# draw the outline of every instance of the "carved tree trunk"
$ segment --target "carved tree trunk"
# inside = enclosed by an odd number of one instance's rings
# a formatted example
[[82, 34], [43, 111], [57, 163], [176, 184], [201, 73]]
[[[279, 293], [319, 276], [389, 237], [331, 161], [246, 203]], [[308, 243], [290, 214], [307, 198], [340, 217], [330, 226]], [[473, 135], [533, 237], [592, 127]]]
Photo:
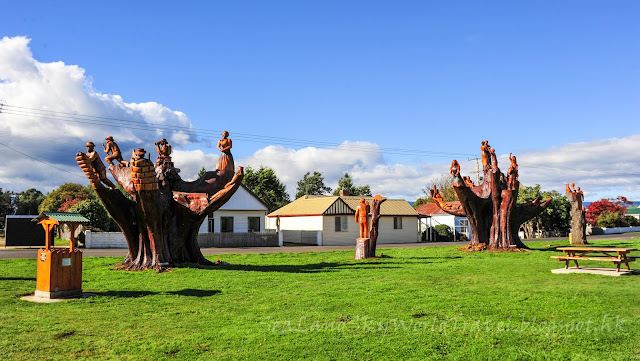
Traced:
[[568, 192], [566, 196], [571, 205], [571, 240], [570, 244], [575, 245], [580, 245], [587, 244], [586, 231], [586, 223], [585, 210], [581, 208], [582, 202], [577, 198], [581, 196], [572, 192]]
[[518, 233], [521, 224], [541, 213], [549, 204], [551, 198], [541, 203], [537, 201], [521, 204], [517, 204], [519, 185], [517, 178], [511, 180], [511, 190], [507, 180], [498, 167], [496, 156], [492, 152], [490, 161], [488, 156], [482, 156], [488, 163], [484, 168], [484, 180], [482, 184], [470, 187], [465, 183], [458, 170], [457, 174], [452, 174], [454, 178], [452, 184], [460, 202], [460, 208], [450, 208], [443, 204], [436, 202], [443, 211], [453, 215], [467, 217], [471, 231], [471, 240], [467, 248], [477, 250], [486, 249], [494, 249], [527, 248], [520, 239]]
[[[209, 172], [195, 182], [186, 182], [182, 180], [172, 162], [162, 161], [155, 164], [146, 159], [141, 159], [128, 166], [117, 164], [109, 166], [109, 170], [116, 180], [133, 199], [129, 199], [119, 190], [106, 187], [99, 180], [84, 153], [80, 152], [75, 156], [77, 161], [89, 179], [98, 196], [125, 236], [128, 246], [128, 253], [119, 269], [138, 270], [154, 269], [159, 271], [169, 266], [182, 263], [213, 264], [202, 255], [197, 240], [198, 229], [206, 216], [221, 207], [235, 192], [240, 185], [243, 177], [243, 169], [239, 166], [237, 172], [228, 183], [224, 183], [219, 175], [222, 171]], [[233, 163], [223, 171], [233, 173]]]
[[371, 209], [371, 220], [370, 239], [371, 239], [367, 254], [367, 258], [376, 258], [376, 250], [378, 233], [380, 213], [380, 208], [381, 204], [385, 199], [378, 198], [377, 197], [372, 200]]

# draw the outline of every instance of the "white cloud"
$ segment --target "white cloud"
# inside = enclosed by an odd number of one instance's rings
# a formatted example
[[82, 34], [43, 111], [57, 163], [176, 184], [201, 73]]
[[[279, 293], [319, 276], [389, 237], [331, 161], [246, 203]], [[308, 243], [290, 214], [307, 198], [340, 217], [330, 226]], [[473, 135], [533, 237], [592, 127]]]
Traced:
[[[131, 148], [142, 146], [151, 151], [154, 142], [166, 137], [174, 147], [173, 159], [185, 179], [194, 179], [202, 166], [213, 171], [220, 153], [206, 153], [200, 150], [188, 151], [177, 149], [196, 140], [187, 115], [154, 102], [128, 103], [118, 95], [101, 93], [95, 90], [84, 69], [60, 62], [42, 63], [34, 59], [25, 36], [0, 39], [0, 99], [9, 105], [0, 116], [0, 142], [45, 162], [53, 164], [56, 168], [40, 163], [0, 145], [0, 187], [16, 191], [34, 187], [46, 192], [68, 181], [87, 183], [74, 161], [75, 152], [83, 150], [85, 142], [90, 140], [99, 145], [107, 135], [113, 135], [127, 158]], [[345, 142], [339, 146], [330, 148], [308, 147], [296, 150], [279, 145], [269, 145], [242, 159], [236, 159], [236, 165], [259, 167], [263, 165], [271, 167], [286, 185], [290, 194], [295, 194], [296, 183], [307, 172], [320, 171], [329, 187], [336, 187], [338, 179], [348, 171], [357, 185], [369, 184], [374, 193], [413, 200], [421, 195], [429, 180], [448, 171], [450, 162], [414, 164], [393, 164], [386, 159], [384, 150], [373, 142]], [[604, 139], [581, 143], [572, 143], [549, 149], [516, 154], [520, 167], [520, 182], [525, 185], [541, 184], [543, 189], [563, 192], [565, 182], [574, 182], [584, 190], [587, 200], [622, 195], [634, 200], [640, 200], [640, 133], [619, 139]], [[77, 123], [88, 119], [69, 118], [27, 110], [28, 116], [17, 114], [26, 111], [13, 106], [67, 113], [96, 115], [107, 118], [126, 119], [147, 130], [124, 128], [120, 125], [101, 122], [94, 124]], [[462, 174], [474, 176], [475, 162], [462, 162]], [[499, 157], [504, 172], [508, 166], [507, 153]], [[161, 126], [181, 126], [184, 130], [168, 131]]]
[[[601, 139], [588, 142], [571, 143], [541, 151], [529, 152], [517, 155], [519, 167], [520, 183], [527, 185], [541, 184], [542, 188], [547, 190], [554, 189], [563, 193], [565, 183], [575, 182], [585, 193], [585, 199], [590, 200], [621, 196], [626, 196], [633, 200], [640, 199], [640, 133], [622, 138]], [[503, 168], [508, 166], [507, 154], [498, 159]]]
[[[113, 135], [127, 158], [131, 148], [142, 147], [153, 147], [154, 142], [166, 137], [176, 148], [195, 142], [195, 133], [187, 116], [182, 112], [174, 111], [155, 102], [127, 103], [118, 95], [100, 93], [93, 88], [90, 78], [86, 76], [85, 70], [75, 65], [68, 65], [61, 62], [42, 63], [34, 59], [29, 46], [29, 39], [25, 37], [5, 37], [0, 40], [0, 101], [7, 104], [0, 115], [0, 142], [40, 160], [65, 166], [73, 166], [75, 151], [84, 150], [84, 143], [92, 140], [98, 147], [107, 135]], [[21, 160], [12, 166], [17, 169], [23, 169], [22, 165], [29, 163], [28, 158], [0, 145], [3, 157]], [[48, 190], [60, 184], [58, 177], [50, 177], [50, 184], [43, 180], [44, 188]], [[181, 130], [168, 130], [162, 126], [185, 127]], [[0, 175], [0, 182], [9, 183], [7, 176]], [[125, 119], [124, 123], [104, 118]], [[86, 115], [98, 116], [102, 118], [86, 117]], [[36, 167], [47, 167], [37, 163]], [[2, 174], [11, 173], [3, 169]], [[63, 171], [59, 176], [65, 176]]]

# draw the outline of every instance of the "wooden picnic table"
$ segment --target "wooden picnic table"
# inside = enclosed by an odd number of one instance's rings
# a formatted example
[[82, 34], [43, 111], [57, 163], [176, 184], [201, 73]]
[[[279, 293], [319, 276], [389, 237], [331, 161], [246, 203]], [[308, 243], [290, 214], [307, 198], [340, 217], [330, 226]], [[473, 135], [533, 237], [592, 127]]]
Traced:
[[580, 268], [578, 264], [578, 260], [597, 261], [604, 261], [611, 262], [615, 265], [617, 265], [617, 272], [620, 272], [620, 264], [625, 264], [626, 269], [631, 270], [628, 263], [636, 260], [637, 256], [628, 256], [629, 253], [636, 250], [636, 248], [604, 247], [576, 246], [574, 247], [562, 247], [556, 248], [566, 254], [562, 256], [550, 256], [559, 260], [560, 261], [565, 261], [565, 270], [569, 267], [570, 260], [575, 263], [576, 268]]

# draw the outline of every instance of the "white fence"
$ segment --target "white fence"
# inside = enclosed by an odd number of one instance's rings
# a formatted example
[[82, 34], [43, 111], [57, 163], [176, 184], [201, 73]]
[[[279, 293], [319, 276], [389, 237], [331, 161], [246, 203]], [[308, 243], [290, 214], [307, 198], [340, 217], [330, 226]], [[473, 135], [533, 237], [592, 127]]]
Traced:
[[[198, 235], [198, 242], [201, 248], [214, 247], [252, 247], [279, 246], [279, 238], [276, 232], [258, 232], [254, 233], [203, 233]], [[88, 230], [85, 233], [85, 248], [128, 248], [127, 243], [123, 233], [119, 232], [92, 232]], [[312, 233], [303, 237], [305, 243], [316, 244], [316, 232], [307, 232], [303, 231], [303, 233]], [[300, 239], [296, 242], [300, 243]]]
[[88, 229], [85, 233], [85, 248], [128, 248], [126, 240], [124, 234], [120, 232], [93, 232]]
[[604, 228], [594, 227], [592, 230], [592, 234], [597, 235], [602, 234], [606, 235], [607, 234], [616, 234], [632, 232], [640, 232], [640, 227], [636, 226], [637, 227], [620, 227]]

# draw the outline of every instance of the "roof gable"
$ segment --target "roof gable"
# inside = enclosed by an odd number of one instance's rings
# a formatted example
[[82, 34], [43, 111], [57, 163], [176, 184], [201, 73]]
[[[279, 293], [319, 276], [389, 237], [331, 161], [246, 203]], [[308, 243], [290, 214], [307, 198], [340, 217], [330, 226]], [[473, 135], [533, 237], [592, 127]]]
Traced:
[[221, 206], [219, 210], [257, 210], [266, 211], [268, 208], [266, 204], [256, 195], [247, 187], [243, 183], [241, 185], [226, 203]]
[[[361, 198], [363, 198], [372, 204], [373, 197], [341, 196], [304, 196], [285, 206], [269, 214], [270, 217], [281, 216], [296, 216], [354, 214]], [[386, 199], [381, 205], [380, 212], [382, 216], [417, 216], [417, 212], [413, 208], [408, 202], [402, 199]]]

